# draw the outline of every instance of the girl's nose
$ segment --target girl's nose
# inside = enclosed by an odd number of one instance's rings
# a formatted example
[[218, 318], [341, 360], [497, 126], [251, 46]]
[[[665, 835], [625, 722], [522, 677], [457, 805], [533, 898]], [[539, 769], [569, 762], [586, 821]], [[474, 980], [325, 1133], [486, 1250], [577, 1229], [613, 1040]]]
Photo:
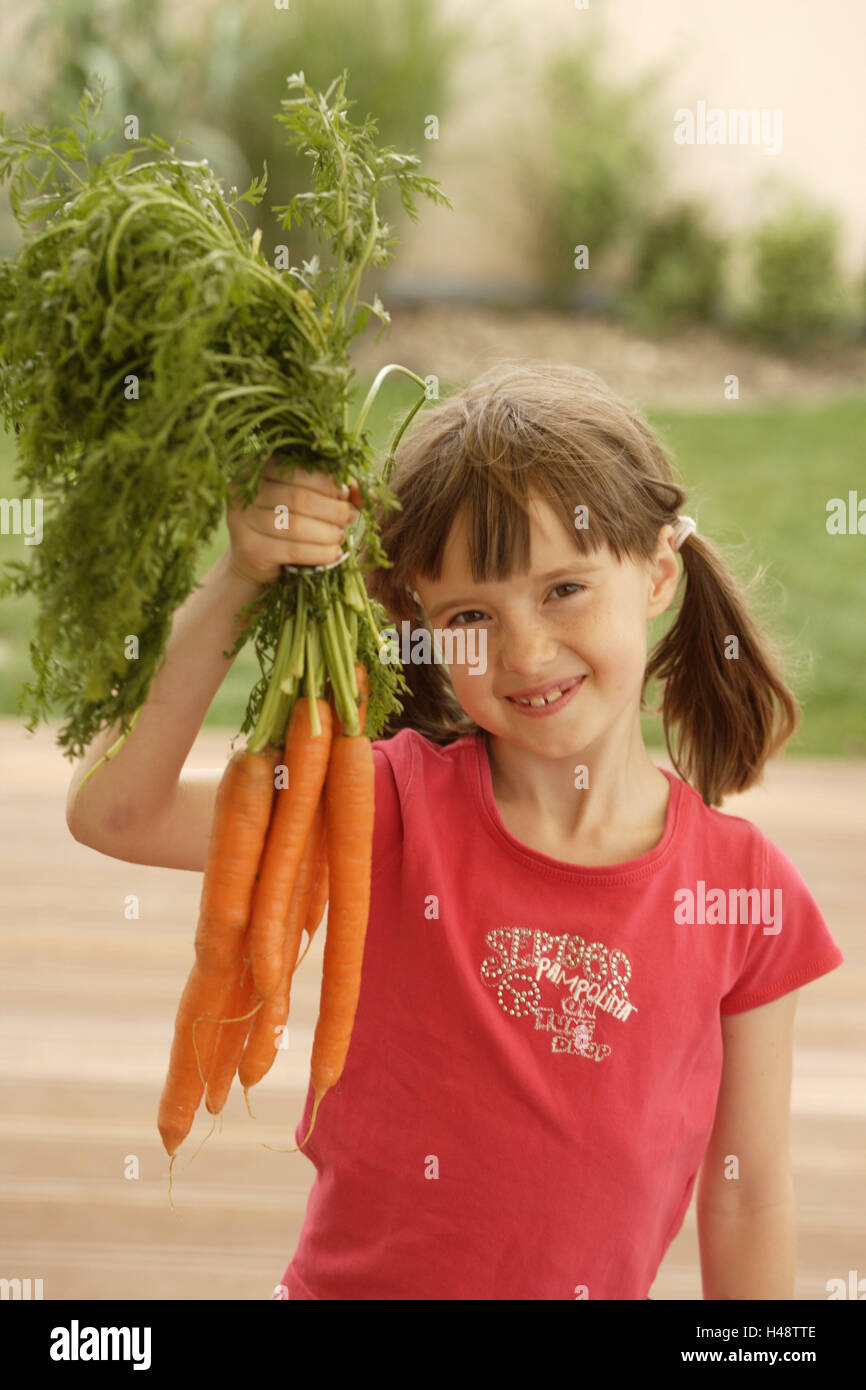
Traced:
[[555, 658], [556, 644], [546, 635], [541, 627], [530, 623], [523, 627], [518, 631], [512, 629], [504, 635], [500, 649], [500, 657], [503, 667], [518, 674], [531, 676], [542, 671], [545, 665]]

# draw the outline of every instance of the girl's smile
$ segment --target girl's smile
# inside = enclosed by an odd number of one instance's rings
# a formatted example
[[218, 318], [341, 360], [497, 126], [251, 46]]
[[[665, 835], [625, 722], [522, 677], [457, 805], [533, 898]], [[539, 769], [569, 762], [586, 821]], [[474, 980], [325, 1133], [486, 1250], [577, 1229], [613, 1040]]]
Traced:
[[516, 697], [508, 696], [504, 697], [520, 715], [537, 718], [550, 717], [566, 706], [582, 685], [587, 677], [581, 676], [554, 686], [543, 696], [533, 697], [532, 702], [527, 699], [522, 701]]

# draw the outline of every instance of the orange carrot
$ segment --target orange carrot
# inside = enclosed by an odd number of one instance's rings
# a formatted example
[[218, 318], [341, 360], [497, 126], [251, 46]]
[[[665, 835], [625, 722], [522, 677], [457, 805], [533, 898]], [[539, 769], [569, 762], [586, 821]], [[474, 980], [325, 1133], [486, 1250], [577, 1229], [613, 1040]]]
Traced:
[[[365, 667], [360, 662], [356, 662], [354, 668], [356, 684], [359, 692], [357, 702], [361, 735], [364, 731], [369, 700], [369, 677]], [[344, 734], [343, 726], [335, 710], [335, 720], [334, 727], [335, 733]]]
[[227, 1007], [227, 1015], [221, 1024], [207, 1078], [205, 1101], [208, 1112], [215, 1116], [223, 1109], [256, 1013], [254, 1012], [258, 999], [248, 957], [243, 956]]
[[[311, 1073], [315, 1099], [307, 1140], [312, 1132], [321, 1098], [340, 1079], [348, 1052], [360, 991], [361, 973], [370, 901], [375, 775], [371, 741], [366, 735], [346, 736], [337, 717], [325, 788], [329, 877], [329, 902], [319, 1014], [313, 1043]], [[367, 694], [367, 677], [363, 669], [355, 674], [364, 698]]]
[[[303, 950], [296, 961], [295, 969], [299, 966], [307, 952], [314, 936], [322, 922], [329, 897], [329, 881], [326, 824], [322, 826], [323, 833], [318, 856], [314, 891], [311, 897], [305, 929], [307, 940]], [[369, 680], [366, 670], [359, 661], [355, 666], [355, 675], [359, 693], [358, 709], [360, 728], [364, 729], [369, 698]], [[341, 723], [332, 704], [334, 719], [334, 727], [337, 732], [343, 732]]]
[[280, 984], [276, 991], [264, 1001], [261, 1009], [254, 1017], [238, 1069], [238, 1078], [245, 1091], [262, 1079], [273, 1063], [281, 1034], [289, 1018], [291, 982], [296, 962], [302, 927], [307, 918], [308, 907], [314, 884], [315, 861], [325, 822], [324, 801], [320, 798], [298, 870], [285, 926], [283, 968]]
[[253, 975], [259, 994], [266, 1000], [278, 988], [282, 977], [285, 928], [296, 876], [321, 795], [327, 770], [332, 733], [332, 710], [325, 699], [316, 700], [322, 732], [316, 738], [311, 733], [309, 700], [301, 696], [296, 700], [289, 722], [285, 742], [284, 759], [288, 772], [288, 786], [277, 790], [262, 860], [259, 880], [253, 896], [249, 929], [249, 949]]
[[206, 974], [197, 960], [189, 975], [177, 1013], [168, 1072], [159, 1107], [158, 1128], [167, 1152], [172, 1157], [188, 1134], [205, 1087], [221, 1019], [225, 1016], [232, 991], [231, 979], [213, 972]]
[[306, 943], [293, 968], [297, 969], [304, 957], [315, 934], [323, 919], [328, 899], [328, 867], [326, 821], [323, 813], [321, 818], [319, 840], [315, 855], [314, 887], [310, 897], [304, 929], [307, 937]]
[[221, 780], [216, 798], [195, 942], [197, 960], [205, 973], [230, 971], [236, 962], [249, 921], [254, 889], [267, 834], [274, 797], [274, 767], [280, 751], [269, 746], [259, 754], [240, 749], [232, 755]]
[[176, 1016], [169, 1066], [159, 1106], [158, 1127], [167, 1151], [172, 1157], [188, 1133], [203, 1094], [222, 1018], [229, 1017], [235, 967], [240, 955], [274, 795], [273, 769], [282, 751], [269, 745], [261, 754], [238, 749], [229, 760], [217, 790], [195, 941], [195, 962], [186, 983]]

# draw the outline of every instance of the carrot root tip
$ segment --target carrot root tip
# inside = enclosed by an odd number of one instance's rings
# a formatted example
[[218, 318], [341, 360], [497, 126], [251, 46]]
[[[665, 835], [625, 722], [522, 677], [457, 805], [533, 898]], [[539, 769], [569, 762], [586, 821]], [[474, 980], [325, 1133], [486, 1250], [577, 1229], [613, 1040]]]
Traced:
[[192, 1155], [186, 1167], [189, 1167], [204, 1145], [213, 1133], [217, 1122], [217, 1116], [213, 1114], [211, 1128], [205, 1135]]
[[302, 1149], [309, 1139], [313, 1131], [316, 1119], [317, 1111], [324, 1094], [324, 1092], [315, 1096], [314, 1104], [311, 1117], [310, 1127], [306, 1136], [299, 1146], [299, 1149]]
[[172, 1193], [172, 1185], [173, 1167], [175, 1160], [175, 1156], [173, 1153], [170, 1158], [169, 1167], [169, 1203], [172, 1210], [177, 1216], [179, 1214], [173, 1202]]

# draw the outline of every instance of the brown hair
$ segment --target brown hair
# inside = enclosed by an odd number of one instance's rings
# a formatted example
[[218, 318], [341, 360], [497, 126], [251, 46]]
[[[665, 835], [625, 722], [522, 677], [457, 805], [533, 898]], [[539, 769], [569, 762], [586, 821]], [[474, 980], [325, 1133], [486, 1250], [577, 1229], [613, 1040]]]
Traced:
[[[623, 401], [592, 371], [568, 365], [506, 360], [418, 416], [400, 441], [388, 484], [401, 506], [378, 516], [382, 546], [391, 563], [366, 572], [367, 588], [399, 630], [402, 620], [416, 626], [423, 620], [410, 595], [416, 576], [439, 580], [446, 538], [457, 515], [465, 509], [473, 578], [477, 583], [528, 571], [530, 554], [529, 495], [541, 496], [559, 514], [582, 555], [592, 554], [605, 542], [615, 558], [649, 562], [656, 552], [660, 527], [674, 523], [687, 495], [659, 442], [637, 408]], [[686, 584], [676, 618], [649, 655], [641, 694], [640, 711], [662, 716], [666, 747], [677, 774], [694, 785], [708, 806], [760, 782], [764, 763], [782, 747], [799, 725], [800, 706], [780, 675], [779, 648], [760, 631], [746, 607], [745, 590], [714, 545], [699, 533], [690, 534], [680, 550]], [[480, 730], [459, 706], [444, 665], [437, 662], [403, 667], [410, 694], [400, 693], [404, 708], [390, 719], [380, 736], [386, 738], [409, 726], [440, 745]], [[654, 677], [663, 691], [660, 707], [646, 705], [646, 685]], [[592, 525], [578, 530], [574, 521], [575, 503], [587, 505]], [[731, 634], [739, 639], [739, 658], [726, 660], [723, 646]], [[670, 743], [673, 728], [679, 731], [676, 752]]]

